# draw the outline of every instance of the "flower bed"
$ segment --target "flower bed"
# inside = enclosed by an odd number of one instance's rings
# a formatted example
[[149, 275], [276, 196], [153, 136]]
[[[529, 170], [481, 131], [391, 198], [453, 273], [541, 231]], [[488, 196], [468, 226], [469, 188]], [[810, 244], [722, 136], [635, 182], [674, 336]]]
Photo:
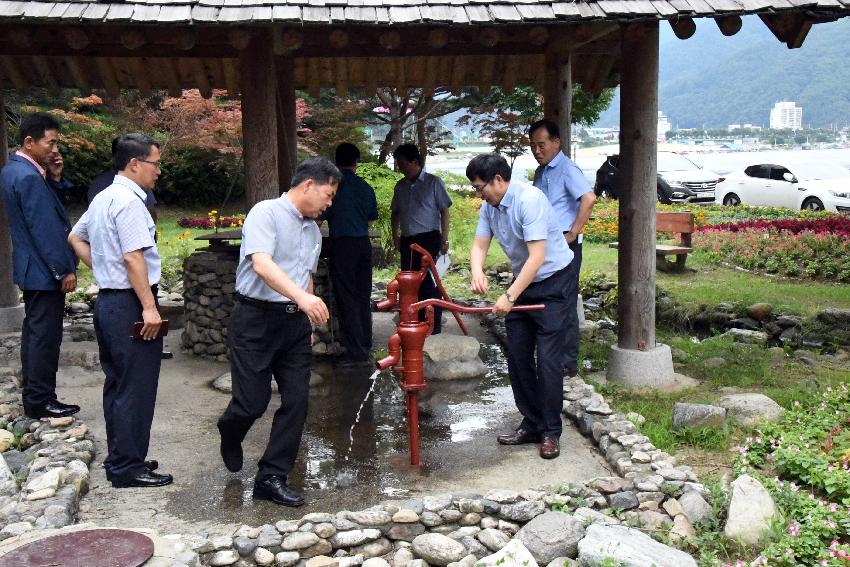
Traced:
[[752, 221], [703, 227], [693, 236], [694, 247], [706, 253], [709, 261], [730, 263], [751, 270], [793, 277], [804, 277], [836, 280], [842, 282], [850, 282], [850, 219], [833, 217], [811, 220]]
[[836, 388], [830, 387], [817, 399], [807, 404], [795, 402], [793, 407], [787, 410], [780, 422], [762, 427], [755, 438], [747, 438], [747, 444], [740, 447], [736, 467], [741, 470], [755, 466], [757, 473], [766, 465], [774, 466], [779, 476], [761, 474], [763, 483], [773, 497], [782, 516], [782, 531], [775, 531], [769, 539], [756, 564], [776, 566], [819, 565], [847, 567], [850, 563], [850, 448], [850, 389], [843, 383]]
[[178, 225], [183, 228], [207, 229], [218, 228], [235, 228], [240, 227], [244, 224], [245, 215], [241, 214], [230, 216], [219, 216], [218, 211], [214, 210], [208, 213], [206, 217], [185, 217], [178, 220]]

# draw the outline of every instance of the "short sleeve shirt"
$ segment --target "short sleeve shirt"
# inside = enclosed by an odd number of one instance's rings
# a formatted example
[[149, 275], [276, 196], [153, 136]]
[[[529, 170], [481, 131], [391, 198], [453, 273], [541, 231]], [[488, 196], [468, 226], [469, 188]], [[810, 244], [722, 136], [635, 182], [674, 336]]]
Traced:
[[368, 223], [378, 218], [377, 203], [374, 190], [367, 182], [350, 170], [343, 169], [343, 178], [331, 205], [323, 214], [321, 218], [328, 220], [330, 238], [334, 239], [344, 237], [368, 237], [369, 227]]
[[415, 180], [402, 179], [396, 184], [390, 207], [392, 212], [399, 216], [402, 236], [408, 237], [423, 233], [441, 230], [441, 220], [440, 211], [451, 206], [452, 202], [441, 179], [423, 170]]
[[302, 289], [306, 290], [310, 279], [310, 274], [316, 270], [321, 249], [321, 233], [315, 221], [302, 215], [285, 195], [258, 203], [250, 210], [243, 224], [239, 263], [236, 274], [236, 291], [245, 297], [272, 302], [285, 302], [293, 300], [270, 288], [254, 271], [250, 255], [257, 253], [268, 253], [278, 267], [287, 274], [292, 281]]
[[585, 194], [593, 190], [578, 165], [560, 151], [547, 165], [538, 167], [535, 174], [534, 185], [546, 195], [554, 210], [557, 221], [562, 233], [569, 231], [577, 216], [579, 209], [579, 199]]
[[532, 281], [539, 282], [567, 266], [572, 260], [573, 254], [566, 242], [555, 217], [553, 209], [544, 195], [528, 183], [512, 181], [498, 206], [494, 207], [485, 202], [482, 205], [475, 237], [495, 237], [509, 259], [515, 277], [518, 275], [528, 258], [527, 242], [546, 240], [545, 260]]
[[115, 176], [112, 184], [95, 196], [87, 210], [73, 228], [72, 232], [91, 245], [93, 273], [98, 287], [108, 289], [127, 289], [132, 288], [124, 261], [124, 255], [130, 252], [141, 250], [145, 259], [150, 285], [158, 283], [161, 275], [161, 261], [155, 242], [155, 224], [145, 205], [146, 192], [130, 179], [119, 174]]

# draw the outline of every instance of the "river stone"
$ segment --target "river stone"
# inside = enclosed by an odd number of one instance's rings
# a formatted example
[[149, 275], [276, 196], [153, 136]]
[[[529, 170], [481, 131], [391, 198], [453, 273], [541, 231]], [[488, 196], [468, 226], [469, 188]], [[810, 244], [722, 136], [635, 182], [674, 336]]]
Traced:
[[387, 531], [385, 535], [392, 540], [412, 541], [417, 536], [423, 534], [426, 530], [425, 526], [418, 522], [414, 523], [393, 524]]
[[748, 427], [763, 421], [774, 422], [778, 420], [783, 410], [774, 400], [760, 393], [728, 394], [719, 400], [718, 405], [725, 408], [735, 423], [744, 427]]
[[324, 539], [320, 539], [317, 543], [307, 548], [299, 550], [302, 557], [307, 558], [331, 554], [333, 551], [333, 547], [331, 543]]
[[337, 567], [339, 563], [338, 559], [330, 557], [323, 555], [319, 555], [308, 558], [304, 565], [306, 567]]
[[317, 543], [320, 539], [317, 535], [311, 532], [295, 532], [286, 536], [282, 541], [280, 545], [283, 550], [298, 550], [307, 548]]
[[235, 549], [240, 557], [245, 557], [253, 553], [258, 547], [256, 540], [244, 536], [234, 537], [233, 544]]
[[519, 539], [512, 539], [509, 543], [496, 553], [482, 558], [476, 563], [476, 567], [536, 567], [537, 564], [532, 554], [525, 547]]
[[362, 563], [363, 567], [390, 567], [390, 564], [384, 559], [380, 557], [373, 557], [375, 558], [370, 558], [366, 560]]
[[552, 560], [546, 567], [573, 567], [577, 566], [576, 561], [572, 559], [564, 557], [559, 557]]
[[392, 558], [392, 567], [406, 567], [414, 558], [413, 552], [408, 548], [401, 548], [396, 550]]
[[338, 532], [330, 538], [331, 544], [336, 548], [347, 547], [351, 547], [364, 544], [364, 543], [376, 540], [381, 537], [381, 532], [377, 529], [372, 528], [368, 529], [363, 529]]
[[462, 517], [462, 513], [458, 510], [452, 509], [444, 509], [439, 512], [440, 517], [446, 522], [457, 522]]
[[607, 525], [617, 525], [620, 523], [618, 519], [604, 514], [591, 508], [585, 507], [580, 507], [575, 510], [573, 517], [585, 526], [595, 523], [601, 523]]
[[768, 334], [762, 331], [736, 328], [731, 328], [721, 335], [730, 337], [737, 342], [749, 344], [763, 344], [768, 340]]
[[585, 536], [578, 544], [578, 565], [582, 567], [593, 567], [603, 564], [607, 560], [621, 567], [697, 567], [696, 561], [686, 553], [656, 541], [641, 531], [623, 526], [607, 526], [600, 524], [593, 524], [587, 528]]
[[526, 522], [543, 513], [546, 507], [544, 502], [540, 501], [522, 501], [515, 503], [502, 505], [499, 514], [501, 518], [517, 522]]
[[476, 536], [480, 542], [493, 552], [499, 551], [501, 549], [510, 541], [510, 537], [502, 531], [495, 529], [489, 528], [481, 531]]
[[460, 543], [446, 536], [439, 534], [430, 533], [418, 536], [412, 541], [414, 553], [426, 561], [430, 564], [444, 566], [454, 561], [458, 561], [467, 555], [466, 548]]
[[423, 498], [423, 505], [425, 510], [437, 513], [449, 507], [452, 502], [452, 496], [448, 494], [439, 494], [441, 495], [427, 496]]
[[256, 549], [253, 557], [256, 564], [262, 567], [268, 566], [273, 564], [275, 560], [275, 555], [268, 550], [261, 547]]
[[2, 455], [0, 455], [0, 497], [7, 496], [15, 496], [18, 492], [18, 486], [13, 474]]
[[582, 523], [571, 516], [562, 512], [553, 511], [545, 513], [534, 518], [530, 521], [516, 534], [515, 539], [520, 540], [539, 564], [547, 564], [556, 557], [560, 556], [575, 557], [577, 552], [577, 545], [583, 536], [585, 531]]
[[275, 563], [276, 567], [289, 567], [296, 564], [300, 561], [300, 554], [295, 551], [283, 551], [275, 554]]
[[690, 523], [694, 525], [703, 523], [707, 521], [711, 510], [710, 506], [700, 494], [696, 491], [686, 491], [678, 500], [679, 503]]
[[758, 321], [762, 321], [770, 316], [772, 312], [772, 306], [768, 303], [755, 303], [757, 304], [750, 305], [747, 309], [747, 313], [749, 317]]
[[673, 414], [673, 423], [674, 429], [706, 427], [711, 428], [725, 428], [726, 411], [724, 408], [711, 405], [679, 402], [674, 405]]
[[769, 531], [771, 522], [775, 517], [777, 512], [773, 499], [759, 481], [748, 475], [741, 475], [732, 484], [732, 495], [730, 503], [727, 522], [724, 528], [724, 535], [731, 540], [741, 540], [750, 545], [756, 545], [763, 535]]
[[15, 442], [15, 438], [14, 434], [9, 431], [5, 429], [0, 429], [0, 453], [6, 452]]
[[481, 557], [491, 552], [477, 540], [471, 536], [464, 536], [460, 541], [467, 551], [467, 555], [473, 555], [477, 557]]
[[327, 539], [331, 537], [337, 533], [336, 529], [332, 523], [320, 523], [313, 526], [313, 531], [318, 537]]
[[616, 493], [608, 495], [607, 499], [609, 507], [614, 510], [630, 510], [638, 507], [640, 503], [633, 491], [624, 491]]
[[412, 510], [403, 508], [398, 511], [392, 516], [392, 521], [395, 523], [414, 523], [419, 521], [419, 514]]
[[691, 537], [695, 536], [695, 531], [688, 519], [684, 514], [682, 514], [675, 517], [673, 521], [673, 525], [669, 532], [669, 534], [671, 541], [676, 542]]
[[487, 368], [479, 356], [480, 344], [475, 337], [440, 334], [427, 337], [423, 351], [423, 368], [426, 378], [430, 380], [451, 380], [483, 377], [487, 372]]
[[215, 553], [210, 560], [209, 566], [217, 567], [228, 566], [234, 564], [240, 558], [236, 550], [223, 550]]
[[440, 515], [436, 513], [428, 511], [423, 511], [420, 517], [420, 521], [427, 527], [432, 527], [437, 526], [443, 523], [443, 521]]
[[391, 523], [392, 519], [392, 516], [386, 512], [377, 510], [363, 510], [365, 511], [353, 512], [349, 512], [348, 519], [360, 525], [369, 527], [382, 526]]
[[519, 492], [510, 490], [505, 490], [495, 489], [490, 491], [485, 495], [485, 499], [501, 504], [508, 504], [517, 502], [520, 498]]
[[353, 555], [361, 554], [366, 558], [382, 556], [393, 551], [393, 544], [386, 538], [383, 537], [372, 542], [366, 543], [362, 545], [350, 548], [350, 553]]

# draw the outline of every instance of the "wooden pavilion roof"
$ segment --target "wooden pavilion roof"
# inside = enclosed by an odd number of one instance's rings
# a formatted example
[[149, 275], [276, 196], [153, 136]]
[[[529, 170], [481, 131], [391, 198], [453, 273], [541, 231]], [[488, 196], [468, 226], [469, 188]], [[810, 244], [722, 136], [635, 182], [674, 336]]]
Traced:
[[531, 84], [542, 90], [549, 55], [569, 53], [573, 61], [573, 79], [595, 93], [618, 82], [621, 25], [631, 21], [668, 20], [679, 38], [689, 37], [695, 29], [693, 18], [712, 17], [727, 36], [741, 29], [740, 15], [757, 13], [774, 34], [790, 47], [799, 47], [812, 24], [850, 15], [850, 0], [583, 0], [574, 2], [521, 0], [137, 0], [133, 2], [0, 0], [0, 83], [23, 91], [33, 87], [103, 89], [115, 95], [121, 88], [138, 88], [143, 94], [163, 88], [176, 95], [184, 88], [198, 88], [207, 96], [215, 87], [239, 92], [239, 58], [259, 29], [272, 34], [275, 55], [291, 59], [296, 86], [317, 94], [321, 87], [334, 87], [340, 95], [355, 87], [372, 91], [379, 86], [446, 86], [455, 91], [462, 87]]

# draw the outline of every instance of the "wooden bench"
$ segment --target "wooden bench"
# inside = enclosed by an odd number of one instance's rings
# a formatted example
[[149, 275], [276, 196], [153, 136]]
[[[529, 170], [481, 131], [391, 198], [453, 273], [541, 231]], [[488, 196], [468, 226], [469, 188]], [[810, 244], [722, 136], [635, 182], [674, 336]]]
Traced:
[[[666, 272], [684, 272], [687, 255], [693, 252], [692, 243], [692, 235], [694, 231], [694, 215], [690, 212], [656, 212], [656, 232], [670, 233], [678, 240], [678, 244], [670, 244], [656, 243], [655, 247], [656, 251], [657, 269]], [[618, 248], [618, 242], [609, 243], [609, 248]], [[675, 256], [675, 262], [668, 261], [667, 256]]]

